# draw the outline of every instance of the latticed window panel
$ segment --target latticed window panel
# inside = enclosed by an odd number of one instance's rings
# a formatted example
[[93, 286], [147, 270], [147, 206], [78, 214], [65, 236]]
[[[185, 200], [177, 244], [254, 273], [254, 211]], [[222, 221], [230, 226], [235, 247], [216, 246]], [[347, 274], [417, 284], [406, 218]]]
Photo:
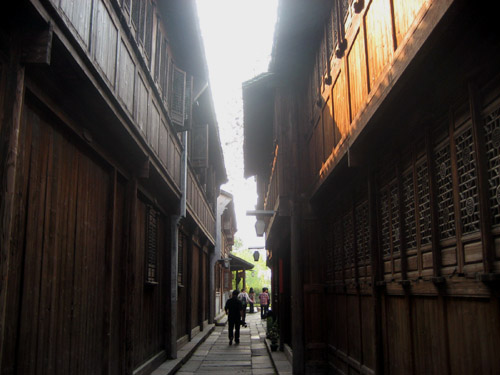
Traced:
[[424, 159], [418, 162], [416, 166], [417, 187], [418, 195], [418, 209], [420, 240], [420, 245], [423, 246], [430, 244], [432, 232], [431, 227], [431, 217], [430, 196], [429, 181], [427, 160]]
[[[331, 56], [333, 51], [334, 44], [333, 27], [333, 18], [332, 20], [333, 14], [333, 8], [329, 13], [327, 18], [326, 25], [326, 38], [327, 56], [328, 60]], [[334, 8], [335, 6], [331, 7]]]
[[463, 234], [471, 233], [479, 230], [479, 206], [476, 163], [474, 157], [474, 146], [471, 126], [469, 125], [463, 132], [457, 135], [455, 139], [457, 152], [457, 169], [459, 182], [460, 204], [460, 208], [462, 231]]
[[335, 262], [334, 259], [334, 222], [331, 218], [328, 222], [326, 241], [326, 281], [333, 281], [334, 279]]
[[369, 212], [368, 207], [368, 201], [364, 201], [357, 205], [355, 209], [356, 237], [357, 259], [358, 265], [368, 265], [371, 263], [370, 242], [369, 217], [368, 216]]
[[434, 168], [436, 172], [437, 195], [438, 209], [439, 213], [438, 217], [439, 233], [440, 240], [456, 237], [455, 222], [455, 218], [453, 192], [453, 186], [451, 165], [450, 148], [449, 144], [446, 143], [434, 151]]
[[184, 234], [180, 232], [178, 234], [178, 284], [182, 284], [184, 280], [183, 268], [184, 270], [184, 251], [186, 239]]
[[344, 232], [343, 235], [344, 239], [343, 244], [344, 244], [345, 262], [345, 267], [352, 267], [354, 264], [354, 235], [353, 220], [351, 212], [349, 212], [343, 216], [343, 228]]
[[393, 181], [390, 186], [390, 199], [391, 221], [391, 226], [392, 248], [393, 255], [394, 255], [400, 252], [401, 248], [400, 234], [401, 228], [401, 223], [399, 209], [399, 193], [397, 181]]
[[381, 239], [382, 253], [384, 258], [389, 258], [391, 254], [390, 223], [390, 215], [389, 196], [389, 192], [387, 188], [385, 188], [381, 191], [380, 198], [380, 211], [381, 235]]
[[146, 282], [150, 283], [154, 283], [158, 281], [158, 225], [159, 213], [153, 207], [149, 206], [147, 207], [146, 226]]
[[492, 223], [495, 227], [500, 224], [500, 109], [496, 109], [487, 115], [484, 119], [486, 148], [488, 172], [488, 184]]
[[404, 231], [406, 242], [407, 249], [413, 249], [417, 247], [416, 234], [415, 204], [415, 195], [413, 169], [411, 169], [405, 173], [402, 178], [403, 190], [403, 195], [402, 199], [403, 209]]
[[349, 9], [351, 5], [353, 0], [342, 0], [340, 1], [341, 5], [342, 17], [343, 22], [346, 22], [349, 12]]
[[338, 271], [342, 270], [343, 266], [343, 229], [341, 220], [337, 219], [334, 223], [334, 232], [333, 230], [334, 236], [333, 242], [334, 250], [334, 270]]
[[333, 30], [333, 46], [336, 47], [339, 43], [339, 29], [338, 24], [339, 10], [338, 8], [335, 4], [332, 8], [332, 14], [333, 22], [332, 26]]

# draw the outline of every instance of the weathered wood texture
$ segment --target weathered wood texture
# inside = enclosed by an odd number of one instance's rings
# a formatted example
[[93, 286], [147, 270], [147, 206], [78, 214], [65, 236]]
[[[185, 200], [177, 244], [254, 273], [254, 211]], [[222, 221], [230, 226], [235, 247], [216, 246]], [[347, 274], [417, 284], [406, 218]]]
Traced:
[[[500, 210], [499, 187], [500, 81], [497, 68], [500, 57], [498, 40], [491, 37], [491, 24], [480, 7], [461, 1], [432, 1], [367, 0], [359, 13], [349, 12], [345, 22], [347, 47], [342, 56], [329, 55], [330, 64], [323, 62], [327, 45], [320, 37], [304, 78], [305, 86], [297, 86], [301, 144], [289, 145], [277, 135], [290, 124], [280, 113], [294, 111], [294, 103], [284, 104], [284, 90], [276, 89], [275, 112], [277, 149], [286, 154], [286, 146], [301, 153], [300, 164], [287, 167], [300, 171], [300, 190], [309, 200], [304, 206], [300, 234], [304, 257], [304, 323], [306, 371], [352, 374], [495, 373], [500, 371], [496, 348], [500, 345], [500, 305], [498, 299], [500, 264]], [[287, 287], [280, 277], [280, 261], [285, 260], [287, 249], [267, 240], [272, 249], [273, 293]], [[258, 175], [258, 190], [261, 197], [281, 189], [273, 186], [274, 171], [271, 177]], [[266, 238], [285, 237], [288, 231], [272, 223]], [[284, 298], [280, 296], [273, 307], [282, 317]], [[461, 50], [470, 46], [470, 58], [463, 59]], [[333, 3], [349, 5], [348, 0]]]
[[[121, 2], [122, 7], [119, 11], [106, 0], [79, 2], [68, 0], [51, 0], [61, 19], [77, 39], [83, 51], [93, 63], [110, 90], [117, 98], [140, 136], [148, 146], [152, 157], [158, 161], [176, 187], [180, 189], [181, 181], [180, 160], [182, 148], [172, 124], [183, 125], [183, 118], [190, 114], [192, 86], [185, 83], [192, 81], [192, 77], [174, 65], [172, 54], [168, 46], [164, 22], [154, 10], [155, 5], [149, 0], [139, 3], [130, 10], [127, 2]], [[191, 176], [188, 180], [192, 192], [188, 198], [188, 209], [213, 242], [215, 241], [215, 214], [208, 204], [206, 194], [194, 176], [194, 171], [190, 171]], [[208, 150], [208, 130], [198, 142]]]

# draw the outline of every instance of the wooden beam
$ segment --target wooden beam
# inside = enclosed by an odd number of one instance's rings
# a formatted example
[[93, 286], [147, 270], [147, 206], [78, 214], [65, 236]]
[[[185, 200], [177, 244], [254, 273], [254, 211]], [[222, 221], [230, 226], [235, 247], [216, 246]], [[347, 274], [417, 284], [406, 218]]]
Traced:
[[52, 45], [53, 35], [53, 27], [51, 23], [49, 23], [46, 29], [40, 30], [28, 30], [22, 37], [22, 42], [21, 63], [26, 64], [43, 64], [50, 65]]

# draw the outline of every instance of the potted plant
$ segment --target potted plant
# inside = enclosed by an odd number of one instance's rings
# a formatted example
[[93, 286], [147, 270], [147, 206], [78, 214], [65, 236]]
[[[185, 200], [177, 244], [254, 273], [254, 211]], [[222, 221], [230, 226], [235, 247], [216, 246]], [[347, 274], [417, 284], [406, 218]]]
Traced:
[[270, 336], [269, 338], [271, 342], [270, 348], [271, 346], [271, 351], [276, 351], [278, 347], [278, 345], [279, 335], [277, 331], [272, 331], [271, 333], [270, 331]]
[[271, 349], [272, 351], [276, 351], [278, 347], [279, 335], [278, 325], [277, 322], [269, 322], [268, 320], [268, 324], [267, 329], [268, 327], [267, 337], [271, 342]]

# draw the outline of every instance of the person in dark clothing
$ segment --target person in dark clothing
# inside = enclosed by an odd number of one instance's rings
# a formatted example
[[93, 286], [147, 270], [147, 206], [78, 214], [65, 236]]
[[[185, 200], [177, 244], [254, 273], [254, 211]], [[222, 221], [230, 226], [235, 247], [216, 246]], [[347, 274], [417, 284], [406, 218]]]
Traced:
[[233, 329], [234, 331], [234, 335], [235, 343], [238, 344], [240, 335], [240, 326], [243, 314], [243, 307], [242, 303], [238, 298], [239, 290], [234, 290], [232, 294], [232, 298], [226, 301], [225, 307], [225, 311], [228, 316], [228, 327], [229, 345], [232, 345], [233, 335]]

